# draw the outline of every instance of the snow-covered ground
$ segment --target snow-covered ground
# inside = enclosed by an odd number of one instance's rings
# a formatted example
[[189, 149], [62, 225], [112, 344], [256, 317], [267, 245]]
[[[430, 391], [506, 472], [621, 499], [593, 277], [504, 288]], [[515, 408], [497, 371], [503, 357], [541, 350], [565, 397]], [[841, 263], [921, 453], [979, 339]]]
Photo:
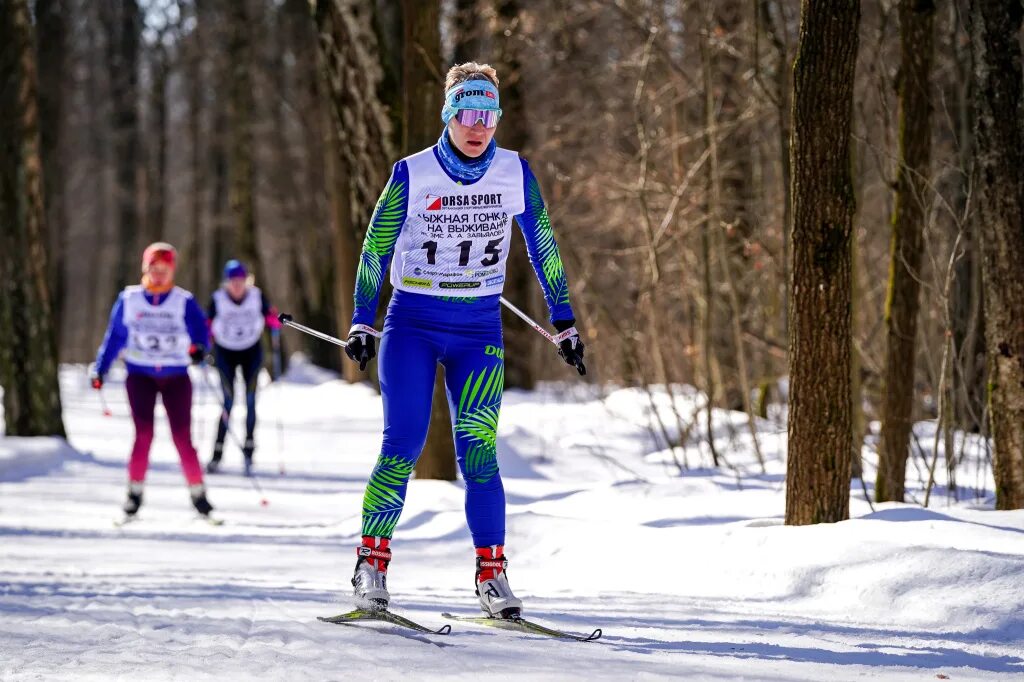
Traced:
[[[104, 417], [97, 394], [87, 388], [84, 367], [66, 367], [61, 380], [71, 449], [58, 440], [0, 439], [0, 679], [361, 679], [478, 678], [487, 673], [531, 679], [644, 679], [651, 678], [787, 680], [913, 679], [1024, 679], [1024, 512], [992, 512], [991, 481], [980, 444], [967, 443], [958, 504], [939, 486], [928, 507], [889, 504], [870, 509], [855, 482], [850, 522], [798, 528], [784, 526], [784, 422], [757, 423], [765, 470], [757, 466], [743, 415], [716, 414], [716, 443], [728, 466], [712, 469], [695, 425], [688, 448], [668, 451], [659, 443], [689, 426], [701, 398], [686, 388], [676, 389], [677, 417], [664, 391], [611, 390], [601, 399], [577, 388], [506, 394], [498, 449], [508, 497], [510, 579], [531, 618], [571, 631], [605, 630], [599, 643], [572, 643], [456, 623], [451, 636], [417, 639], [315, 621], [346, 609], [363, 485], [376, 457], [381, 425], [379, 398], [366, 386], [350, 386], [302, 366], [262, 391], [258, 458], [261, 492], [239, 474], [241, 455], [232, 447], [226, 456], [229, 473], [209, 478], [210, 498], [226, 524], [216, 528], [194, 518], [165, 424], [159, 423], [141, 522], [116, 528], [132, 431], [122, 386], [115, 376], [104, 390], [113, 416]], [[389, 581], [396, 611], [439, 628], [441, 611], [474, 614], [472, 547], [463, 517], [461, 484], [413, 480], [395, 542]], [[197, 372], [194, 433], [207, 459], [218, 414], [217, 395]], [[908, 474], [908, 490], [920, 501], [927, 462], [916, 456]], [[917, 431], [924, 450], [931, 450], [935, 437], [923, 423]], [[937, 476], [944, 483], [945, 462], [939, 458]], [[240, 410], [232, 428], [242, 431]]]

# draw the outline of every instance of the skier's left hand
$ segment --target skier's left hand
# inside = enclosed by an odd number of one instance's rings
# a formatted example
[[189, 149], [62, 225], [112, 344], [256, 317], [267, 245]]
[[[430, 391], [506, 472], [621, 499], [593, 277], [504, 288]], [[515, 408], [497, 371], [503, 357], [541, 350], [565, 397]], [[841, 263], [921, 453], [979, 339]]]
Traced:
[[199, 344], [192, 344], [189, 349], [189, 355], [192, 361], [192, 363], [197, 365], [201, 364], [205, 361], [206, 353], [205, 347]]
[[554, 324], [559, 333], [554, 337], [559, 347], [559, 354], [567, 364], [575, 366], [580, 375], [586, 375], [586, 368], [583, 361], [585, 347], [575, 327], [575, 319], [554, 321]]

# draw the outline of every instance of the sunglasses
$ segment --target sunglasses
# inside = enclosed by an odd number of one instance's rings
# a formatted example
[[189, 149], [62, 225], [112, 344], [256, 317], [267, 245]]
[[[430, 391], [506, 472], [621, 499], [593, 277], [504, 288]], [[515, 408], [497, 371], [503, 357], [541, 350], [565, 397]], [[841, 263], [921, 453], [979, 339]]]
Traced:
[[472, 127], [479, 121], [483, 122], [484, 127], [489, 129], [496, 127], [501, 116], [501, 110], [495, 110], [461, 109], [457, 111], [456, 117], [459, 123], [467, 127]]
[[175, 262], [175, 252], [168, 250], [159, 250], [152, 253], [149, 257], [149, 264], [162, 263], [173, 265]]

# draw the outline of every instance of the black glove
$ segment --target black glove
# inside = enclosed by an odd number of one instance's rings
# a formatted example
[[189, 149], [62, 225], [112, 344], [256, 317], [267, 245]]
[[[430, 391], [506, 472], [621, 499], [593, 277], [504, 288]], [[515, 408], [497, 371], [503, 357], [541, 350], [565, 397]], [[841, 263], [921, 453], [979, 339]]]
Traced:
[[357, 324], [352, 327], [349, 334], [345, 351], [350, 359], [359, 363], [360, 370], [365, 370], [368, 362], [376, 356], [376, 340], [382, 334], [368, 325]]
[[206, 354], [206, 350], [204, 346], [197, 344], [192, 344], [189, 348], [189, 355], [192, 361], [192, 363], [197, 365], [202, 364], [205, 360]]
[[554, 325], [559, 333], [555, 338], [559, 346], [559, 354], [567, 364], [575, 366], [580, 375], [586, 375], [586, 368], [583, 361], [585, 347], [574, 326], [575, 319], [554, 321]]

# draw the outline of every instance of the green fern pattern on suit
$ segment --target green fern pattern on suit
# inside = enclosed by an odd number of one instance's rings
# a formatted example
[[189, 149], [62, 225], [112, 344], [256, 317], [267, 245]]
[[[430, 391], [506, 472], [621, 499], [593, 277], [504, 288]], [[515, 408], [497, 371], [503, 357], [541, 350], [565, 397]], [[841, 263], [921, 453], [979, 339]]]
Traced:
[[364, 496], [362, 515], [362, 535], [376, 536], [390, 538], [401, 514], [404, 502], [404, 489], [414, 468], [414, 462], [404, 458], [385, 455], [381, 454], [370, 477]]
[[356, 277], [355, 300], [356, 307], [373, 306], [382, 285], [386, 260], [392, 253], [405, 219], [405, 202], [408, 189], [407, 182], [393, 180], [385, 188], [377, 202], [366, 235]]
[[537, 227], [535, 248], [541, 271], [551, 296], [553, 305], [567, 304], [569, 300], [569, 291], [563, 264], [550, 221], [536, 178], [531, 176], [528, 183], [527, 202], [527, 210], [533, 213]]
[[471, 372], [465, 383], [460, 397], [455, 428], [456, 438], [465, 438], [469, 443], [465, 456], [464, 475], [479, 483], [487, 483], [498, 471], [496, 451], [497, 431], [504, 378], [504, 364], [499, 362], [490, 367], [481, 369], [479, 373]]

